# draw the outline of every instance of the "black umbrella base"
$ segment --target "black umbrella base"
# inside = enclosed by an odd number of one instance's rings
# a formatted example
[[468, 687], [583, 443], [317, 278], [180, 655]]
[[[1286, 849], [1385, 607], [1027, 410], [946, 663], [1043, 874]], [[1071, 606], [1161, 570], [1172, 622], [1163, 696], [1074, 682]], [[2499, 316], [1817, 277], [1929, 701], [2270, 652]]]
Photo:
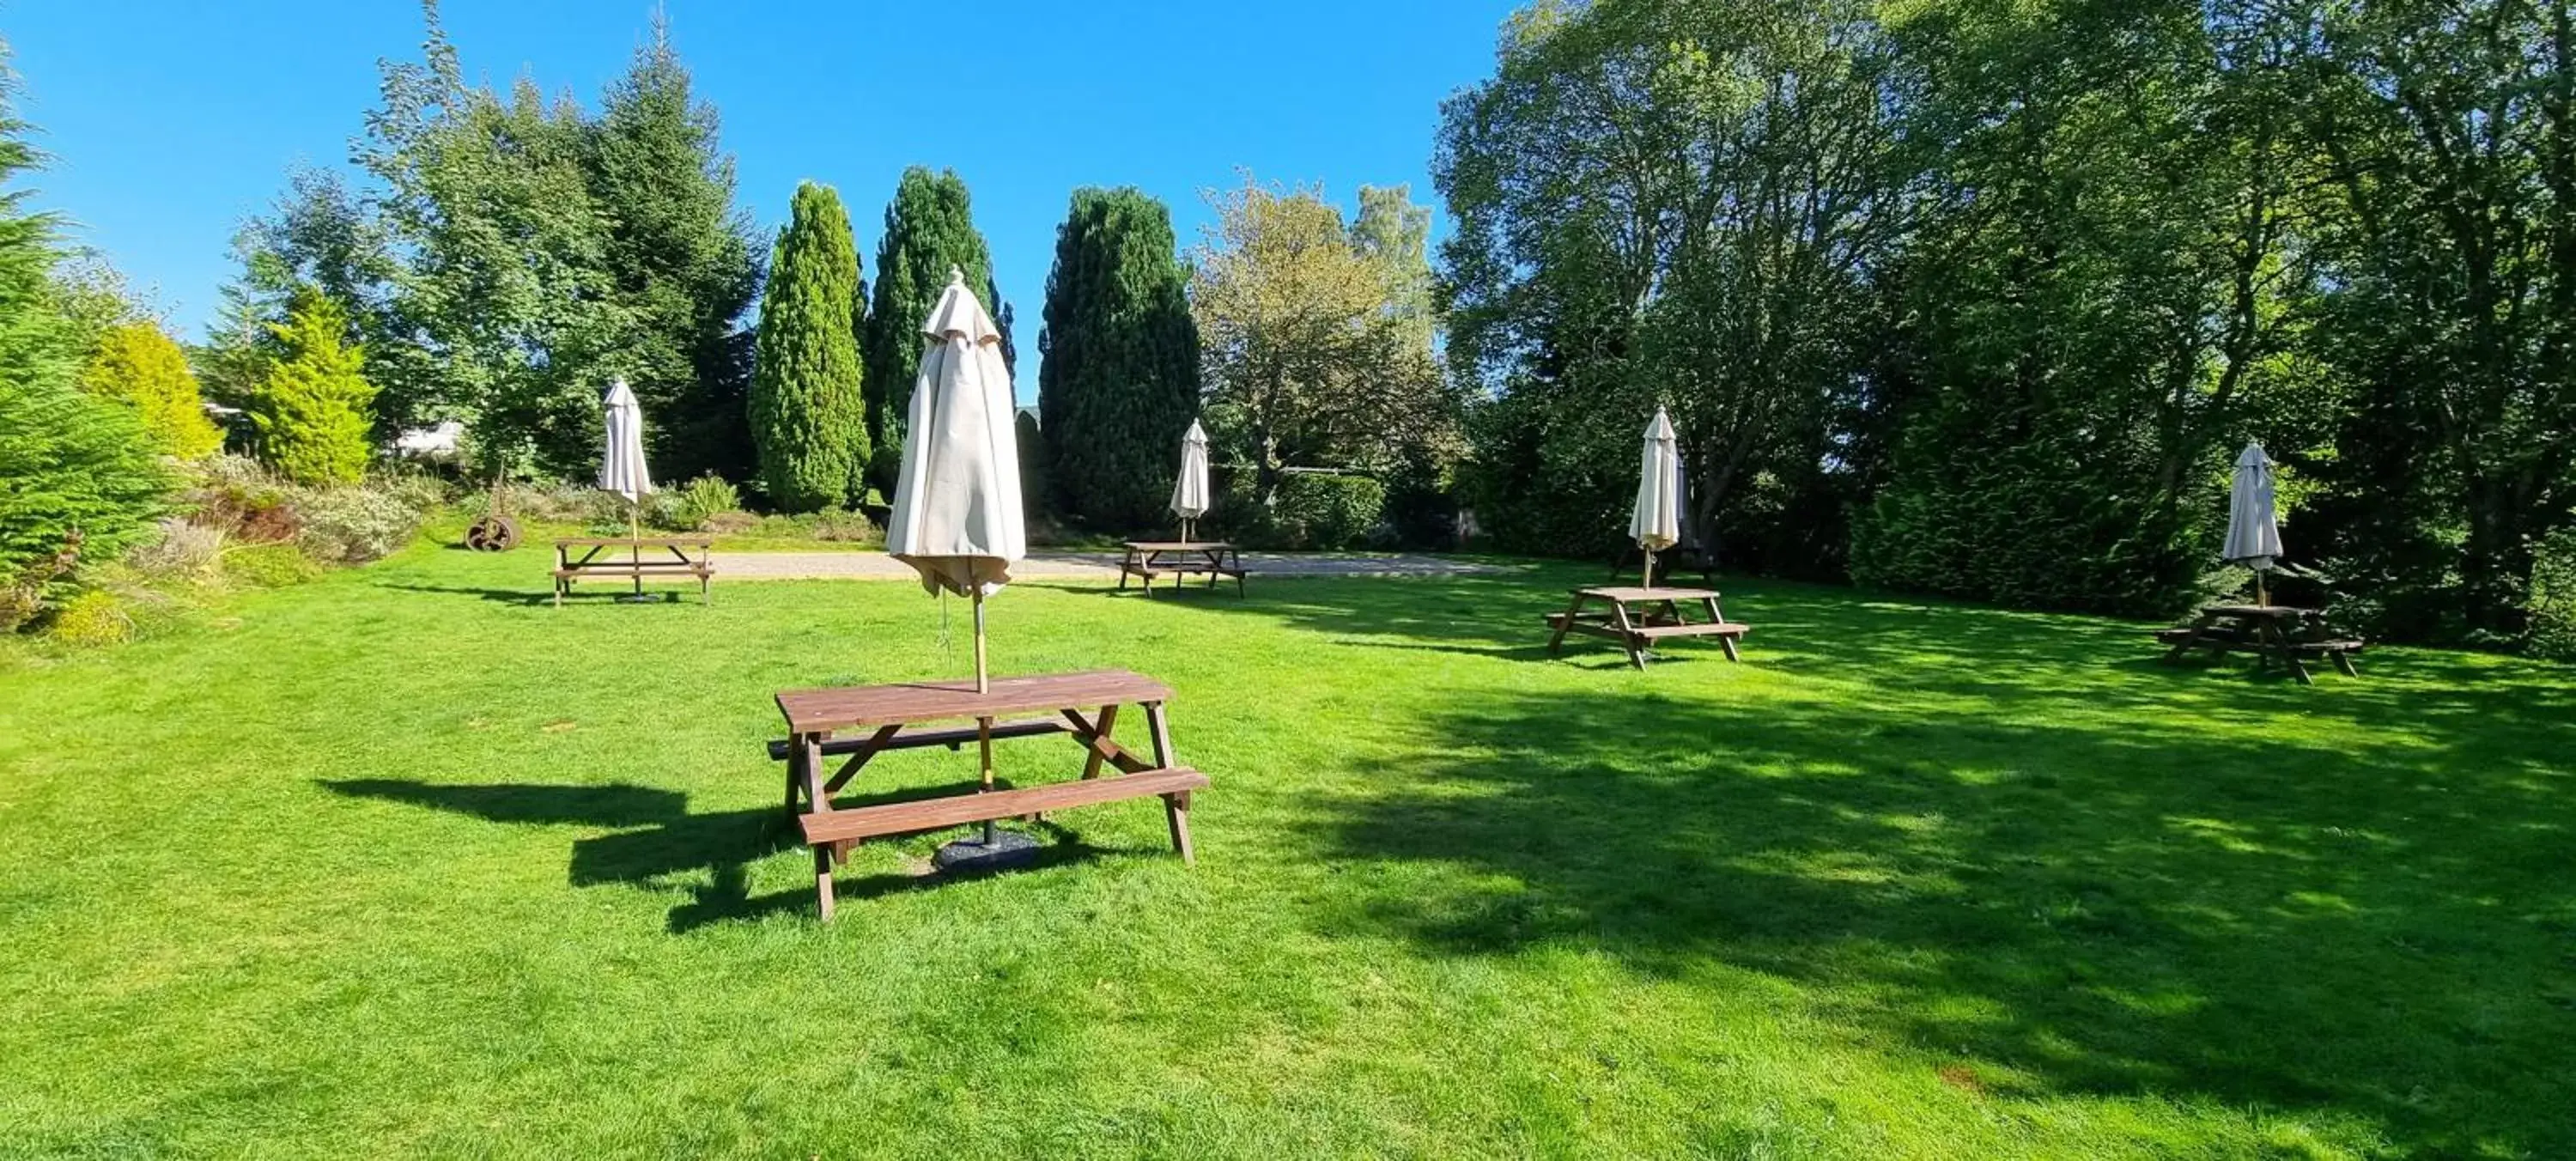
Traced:
[[951, 873], [970, 873], [1028, 866], [1035, 862], [1042, 848], [1038, 842], [1025, 834], [996, 829], [988, 832], [992, 841], [987, 844], [983, 835], [942, 845], [933, 857], [933, 864], [939, 871]]

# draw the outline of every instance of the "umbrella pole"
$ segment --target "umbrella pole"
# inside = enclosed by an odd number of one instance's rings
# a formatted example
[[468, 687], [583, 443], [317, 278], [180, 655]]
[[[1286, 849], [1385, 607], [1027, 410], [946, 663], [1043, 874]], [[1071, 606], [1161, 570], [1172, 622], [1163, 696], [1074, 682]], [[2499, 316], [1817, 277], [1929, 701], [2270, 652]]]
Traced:
[[1651, 549], [1644, 550], [1641, 578], [1641, 588], [1653, 588], [1654, 553]]
[[2268, 594], [2266, 584], [2267, 569], [2257, 569], [2257, 601], [2258, 607], [2268, 607]]
[[630, 562], [633, 567], [633, 592], [636, 598], [641, 599], [640, 542], [640, 499], [630, 499]]
[[[970, 572], [974, 628], [974, 662], [976, 691], [979, 695], [989, 693], [985, 640], [984, 592], [980, 583], [975, 583]], [[992, 716], [980, 716], [977, 720], [981, 791], [988, 793], [993, 790], [995, 777], [991, 745]], [[987, 819], [984, 824], [983, 843], [988, 850], [997, 842], [995, 821]]]

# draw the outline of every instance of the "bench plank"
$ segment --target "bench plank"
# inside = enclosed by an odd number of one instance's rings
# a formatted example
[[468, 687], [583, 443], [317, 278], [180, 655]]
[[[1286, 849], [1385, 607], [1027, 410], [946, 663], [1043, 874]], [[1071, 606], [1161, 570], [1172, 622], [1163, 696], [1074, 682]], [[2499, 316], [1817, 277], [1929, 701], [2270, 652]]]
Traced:
[[1175, 767], [1138, 773], [1007, 790], [805, 814], [799, 817], [806, 844], [821, 845], [931, 830], [1140, 797], [1185, 793], [1210, 786], [1210, 778], [1193, 768]]

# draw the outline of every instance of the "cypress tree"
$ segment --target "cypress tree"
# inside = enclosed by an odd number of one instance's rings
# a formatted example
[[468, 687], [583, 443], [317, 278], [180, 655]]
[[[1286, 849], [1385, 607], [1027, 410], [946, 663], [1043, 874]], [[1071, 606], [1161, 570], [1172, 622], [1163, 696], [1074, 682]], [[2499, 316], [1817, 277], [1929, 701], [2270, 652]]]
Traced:
[[[987, 244], [972, 222], [968, 189], [953, 171], [914, 166], [906, 170], [886, 211], [868, 320], [868, 426], [883, 462], [896, 463], [923, 345], [919, 331], [946, 284], [952, 266], [962, 272], [968, 287], [988, 287], [992, 278]], [[987, 311], [998, 311], [998, 303], [986, 302]]]
[[185, 460], [210, 455], [220, 447], [223, 435], [206, 414], [200, 389], [179, 345], [151, 321], [137, 321], [110, 326], [99, 334], [96, 349], [81, 373], [81, 385], [93, 395], [118, 401], [135, 410], [159, 452]]
[[1178, 461], [1179, 443], [1199, 404], [1199, 338], [1186, 301], [1187, 274], [1178, 259], [1168, 208], [1137, 189], [1076, 190], [1059, 235], [1044, 306], [1038, 390], [1044, 440], [1052, 458], [1047, 478], [1066, 512], [1100, 528], [1133, 529], [1162, 525]]
[[627, 378], [654, 422], [647, 427], [648, 453], [658, 474], [678, 480], [710, 471], [736, 479], [749, 478], [754, 459], [746, 407], [752, 336], [742, 323], [757, 293], [761, 268], [749, 216], [734, 205], [735, 163], [718, 146], [718, 113], [692, 95], [691, 78], [672, 45], [666, 20], [656, 14], [650, 40], [638, 50], [627, 73], [608, 88], [586, 155], [592, 195], [607, 223], [604, 264], [632, 323], [622, 350]]
[[294, 293], [285, 322], [269, 324], [278, 353], [259, 389], [251, 415], [261, 458], [289, 479], [306, 484], [350, 483], [362, 477], [370, 455], [371, 406], [378, 390], [362, 374], [363, 352], [343, 340], [349, 326], [346, 312], [320, 292], [307, 287]]
[[[26, 209], [24, 188], [0, 191], [0, 628], [8, 628], [33, 610], [31, 598], [61, 583], [47, 569], [22, 588], [30, 566], [72, 551], [93, 557], [111, 556], [147, 528], [167, 485], [137, 418], [127, 409], [89, 395], [77, 386], [79, 336], [72, 322], [58, 309], [48, 275], [60, 255], [55, 217]], [[24, 140], [28, 127], [15, 116], [16, 80], [7, 65], [8, 46], [0, 41], [0, 182], [9, 182], [38, 163], [40, 155]]]
[[794, 194], [790, 221], [778, 239], [757, 333], [757, 355], [749, 402], [751, 430], [757, 449], [760, 477], [772, 503], [787, 511], [808, 511], [862, 498], [870, 445], [862, 396], [862, 362], [853, 320], [860, 270], [847, 214], [834, 189], [808, 181]]

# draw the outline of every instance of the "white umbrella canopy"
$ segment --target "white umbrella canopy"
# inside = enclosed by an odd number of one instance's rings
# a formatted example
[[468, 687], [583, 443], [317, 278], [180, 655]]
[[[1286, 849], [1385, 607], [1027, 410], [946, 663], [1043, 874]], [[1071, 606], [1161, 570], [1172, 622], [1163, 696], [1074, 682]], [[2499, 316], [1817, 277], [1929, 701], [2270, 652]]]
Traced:
[[1645, 434], [1641, 463], [1641, 478], [1628, 533], [1647, 554], [1642, 584], [1652, 587], [1653, 553], [1674, 545], [1679, 539], [1679, 476], [1676, 432], [1665, 410], [1660, 406]]
[[603, 399], [606, 442], [598, 488], [621, 495], [631, 504], [639, 502], [641, 496], [654, 491], [648, 475], [643, 449], [643, 419], [638, 401], [624, 379], [615, 379]]
[[1009, 581], [1009, 566], [1025, 557], [1026, 546], [1010, 377], [1000, 354], [1000, 332], [954, 268], [951, 280], [923, 326], [926, 348], [909, 408], [909, 425], [887, 535], [888, 552], [920, 572], [926, 591], [981, 596], [997, 591]]
[[2230, 523], [2221, 557], [2228, 562], [2246, 564], [2258, 573], [2258, 600], [2262, 592], [2261, 574], [2268, 571], [2283, 552], [2277, 525], [2274, 473], [2275, 466], [2258, 443], [2249, 442], [2235, 462], [2230, 499]]
[[1209, 470], [1207, 437], [1200, 423], [1194, 420], [1183, 439], [1180, 466], [1169, 508], [1183, 520], [1183, 540], [1189, 539], [1189, 524], [1209, 510]]

